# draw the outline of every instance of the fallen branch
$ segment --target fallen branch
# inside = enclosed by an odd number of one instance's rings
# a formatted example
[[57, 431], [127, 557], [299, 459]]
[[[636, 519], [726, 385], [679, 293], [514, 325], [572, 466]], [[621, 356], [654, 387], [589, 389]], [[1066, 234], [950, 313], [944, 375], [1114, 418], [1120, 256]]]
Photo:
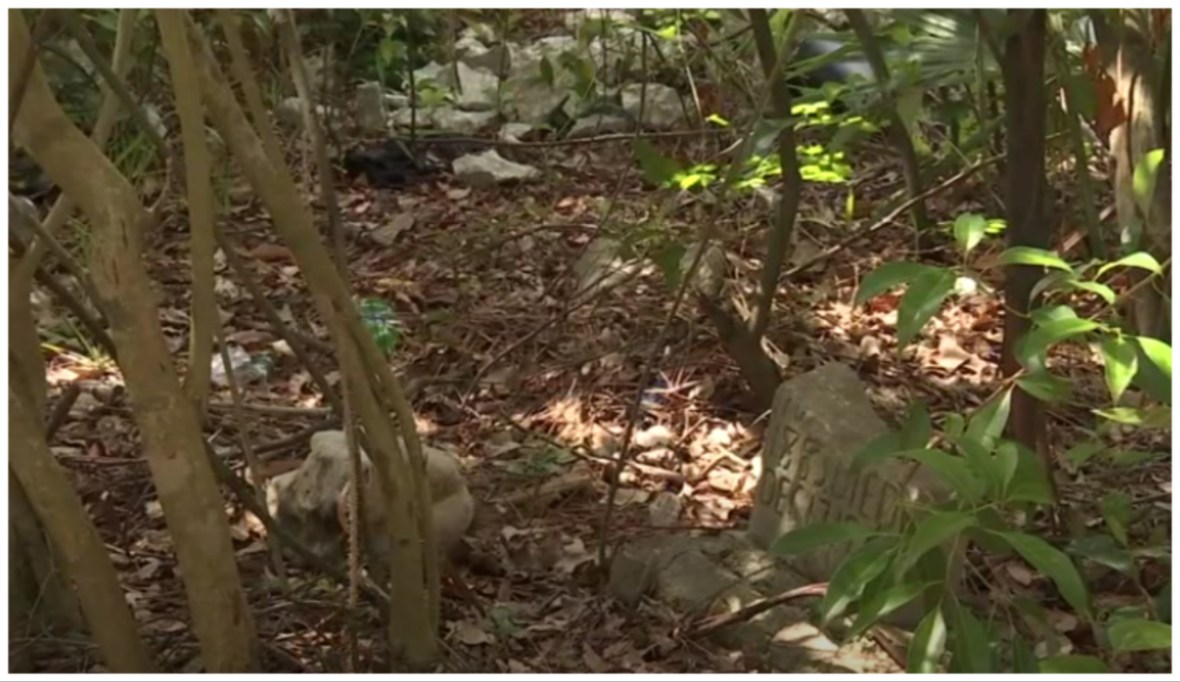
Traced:
[[709, 617], [704, 619], [689, 627], [686, 634], [690, 637], [702, 637], [713, 633], [720, 629], [733, 624], [750, 620], [754, 617], [777, 606], [799, 599], [809, 597], [821, 597], [825, 595], [829, 584], [824, 582], [807, 585], [782, 592], [773, 596], [755, 600], [734, 611]]
[[418, 137], [415, 144], [440, 145], [481, 145], [489, 147], [525, 149], [530, 148], [548, 148], [600, 144], [641, 139], [653, 140], [662, 139], [676, 139], [719, 135], [732, 132], [718, 127], [717, 129], [700, 129], [684, 131], [641, 132], [637, 133], [616, 133], [580, 138], [569, 138], [557, 140], [525, 142], [469, 137]]

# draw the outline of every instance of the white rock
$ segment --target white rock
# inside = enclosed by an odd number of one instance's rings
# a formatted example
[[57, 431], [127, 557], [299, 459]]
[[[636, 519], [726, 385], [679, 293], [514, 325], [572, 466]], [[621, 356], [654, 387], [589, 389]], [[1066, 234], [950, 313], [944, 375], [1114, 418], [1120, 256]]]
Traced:
[[459, 92], [455, 94], [456, 105], [459, 109], [467, 111], [488, 111], [497, 108], [499, 94], [500, 78], [494, 73], [484, 69], [473, 68], [460, 61], [457, 66], [459, 82]]
[[440, 107], [435, 110], [432, 118], [433, 126], [441, 130], [463, 134], [472, 134], [492, 124], [496, 119], [498, 115], [495, 111], [459, 111], [446, 107]]
[[625, 133], [633, 130], [635, 124], [628, 117], [614, 114], [594, 114], [576, 119], [568, 134], [568, 138], [575, 139], [615, 133]]
[[638, 84], [633, 83], [622, 86], [620, 93], [623, 109], [636, 121], [640, 120], [640, 106], [642, 98], [643, 110], [642, 124], [645, 128], [659, 130], [670, 130], [684, 123], [687, 118], [679, 94], [675, 89], [663, 84], [657, 83]]
[[386, 92], [383, 96], [387, 109], [395, 110], [404, 108], [409, 106], [411, 98], [407, 95], [399, 92]]
[[357, 122], [362, 131], [369, 133], [384, 132], [387, 128], [387, 115], [384, 89], [379, 82], [367, 82], [358, 86], [356, 93]]
[[[711, 244], [701, 259], [694, 279], [697, 290], [710, 298], [716, 298], [721, 292], [728, 275], [728, 260], [723, 249], [716, 244]], [[700, 244], [695, 244], [688, 248], [682, 257], [680, 266], [682, 275], [687, 274], [689, 268], [700, 249]]]
[[654, 526], [672, 526], [678, 521], [681, 509], [681, 502], [678, 496], [667, 491], [661, 491], [649, 505], [649, 521]]
[[505, 77], [510, 73], [511, 57], [509, 49], [505, 45], [500, 45], [489, 48], [482, 42], [473, 36], [467, 35], [460, 38], [455, 45], [455, 49], [458, 60], [469, 67], [475, 69], [485, 70], [499, 77]]
[[621, 255], [621, 246], [617, 241], [607, 238], [597, 238], [589, 244], [583, 254], [573, 266], [572, 270], [575, 278], [575, 296], [589, 296], [604, 289], [616, 287], [639, 270], [640, 264], [635, 260], [624, 259]]
[[464, 155], [453, 161], [453, 171], [460, 182], [475, 187], [489, 187], [503, 183], [533, 180], [540, 176], [540, 171], [534, 167], [513, 162], [500, 156], [495, 149], [489, 149], [481, 153]]
[[440, 88], [445, 89], [451, 87], [454, 83], [454, 71], [451, 67], [442, 65], [432, 61], [426, 65], [418, 69], [413, 72], [416, 87], [422, 87], [424, 83], [429, 82]]
[[534, 126], [528, 123], [508, 122], [501, 127], [498, 137], [501, 140], [511, 142], [518, 142], [525, 136], [534, 130]]
[[639, 448], [646, 450], [668, 446], [673, 444], [676, 439], [675, 434], [666, 426], [657, 424], [635, 434], [634, 439], [635, 445]]

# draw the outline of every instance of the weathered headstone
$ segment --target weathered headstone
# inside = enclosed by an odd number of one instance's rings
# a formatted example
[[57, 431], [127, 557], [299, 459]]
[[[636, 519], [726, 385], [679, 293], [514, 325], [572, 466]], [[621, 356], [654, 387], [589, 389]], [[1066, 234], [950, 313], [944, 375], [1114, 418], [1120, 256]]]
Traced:
[[[748, 532], [757, 544], [765, 548], [786, 533], [819, 522], [858, 521], [870, 528], [895, 528], [904, 517], [902, 502], [927, 495], [935, 490], [924, 470], [911, 477], [908, 465], [894, 459], [860, 472], [853, 469], [852, 458], [867, 443], [886, 432], [886, 427], [867, 400], [866, 387], [851, 368], [834, 362], [785, 382], [777, 391], [762, 454], [762, 470]], [[790, 558], [791, 565], [813, 580], [827, 579], [852, 548], [846, 543]]]

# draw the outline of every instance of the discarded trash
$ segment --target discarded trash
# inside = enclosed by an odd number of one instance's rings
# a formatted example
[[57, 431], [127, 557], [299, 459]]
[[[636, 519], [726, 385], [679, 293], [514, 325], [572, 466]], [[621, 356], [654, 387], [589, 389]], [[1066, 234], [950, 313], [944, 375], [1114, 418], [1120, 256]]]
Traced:
[[[229, 346], [227, 350], [235, 378], [240, 385], [249, 384], [265, 379], [269, 374], [274, 364], [271, 358], [264, 355], [252, 356], [240, 346]], [[211, 364], [211, 378], [214, 384], [220, 387], [228, 387], [228, 379], [221, 352], [214, 354]]]

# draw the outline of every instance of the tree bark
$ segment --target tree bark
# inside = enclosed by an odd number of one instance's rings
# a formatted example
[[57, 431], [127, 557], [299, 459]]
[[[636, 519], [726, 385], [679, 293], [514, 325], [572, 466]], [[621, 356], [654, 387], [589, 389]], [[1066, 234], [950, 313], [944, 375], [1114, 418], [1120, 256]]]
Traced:
[[[1005, 42], [1002, 66], [1006, 99], [1006, 121], [1008, 157], [1006, 179], [1007, 233], [1009, 246], [1023, 246], [1047, 249], [1051, 241], [1046, 205], [1048, 188], [1045, 169], [1046, 99], [1044, 80], [1044, 66], [1046, 35], [1046, 10], [1009, 10], [1008, 19], [1018, 28], [1009, 32]], [[1036, 305], [1029, 298], [1034, 285], [1043, 274], [1043, 268], [1019, 265], [1007, 267], [1005, 283], [1005, 318], [1002, 354], [1003, 376], [1012, 376], [1021, 370], [1015, 355], [1015, 345], [1030, 329], [1029, 311]], [[1051, 482], [1053, 467], [1047, 447], [1042, 404], [1034, 397], [1016, 386], [1013, 391], [1008, 431], [1012, 438], [1041, 456]]]
[[[154, 666], [137, 630], [137, 626], [104, 545], [77, 496], [46, 443], [41, 425], [21, 394], [9, 387], [10, 465], [64, 563], [65, 573], [76, 587], [80, 605], [103, 660], [112, 671], [123, 673], [152, 672]], [[35, 97], [28, 97], [25, 111], [36, 111]], [[10, 372], [13, 364], [10, 356]]]
[[192, 58], [185, 35], [183, 11], [162, 9], [155, 12], [163, 49], [168, 60], [183, 142], [191, 250], [191, 318], [188, 362], [184, 385], [185, 391], [203, 416], [210, 388], [214, 326], [219, 324], [214, 288], [214, 199], [210, 174], [211, 163], [205, 135], [204, 119]]
[[[109, 321], [154, 480], [177, 553], [196, 632], [208, 672], [239, 672], [257, 669], [257, 641], [253, 621], [243, 593], [218, 484], [205, 458], [203, 438], [196, 411], [181, 389], [160, 325], [158, 300], [142, 261], [142, 234], [152, 221], [133, 188], [96, 146], [79, 131], [58, 105], [39, 64], [33, 70], [25, 104], [13, 130], [14, 141], [26, 148], [66, 194], [73, 196], [92, 224], [93, 243], [90, 267], [100, 294], [99, 304]], [[9, 10], [10, 62], [28, 46], [29, 31], [19, 11]]]
[[[238, 161], [246, 177], [272, 217], [275, 226], [293, 254], [311, 289], [312, 299], [329, 328], [350, 391], [370, 446], [368, 451], [380, 476], [389, 510], [392, 553], [391, 590], [396, 592], [398, 614], [390, 621], [390, 641], [394, 656], [419, 669], [436, 660], [438, 649], [437, 614], [438, 572], [430, 522], [430, 491], [425, 480], [425, 464], [411, 409], [399, 384], [368, 330], [363, 325], [343, 279], [323, 248], [307, 206], [285, 166], [272, 159], [236, 101], [203, 36], [190, 21], [188, 26], [206, 110]], [[397, 438], [399, 430], [405, 441], [404, 451]], [[391, 408], [397, 417], [397, 427], [389, 417]]]

